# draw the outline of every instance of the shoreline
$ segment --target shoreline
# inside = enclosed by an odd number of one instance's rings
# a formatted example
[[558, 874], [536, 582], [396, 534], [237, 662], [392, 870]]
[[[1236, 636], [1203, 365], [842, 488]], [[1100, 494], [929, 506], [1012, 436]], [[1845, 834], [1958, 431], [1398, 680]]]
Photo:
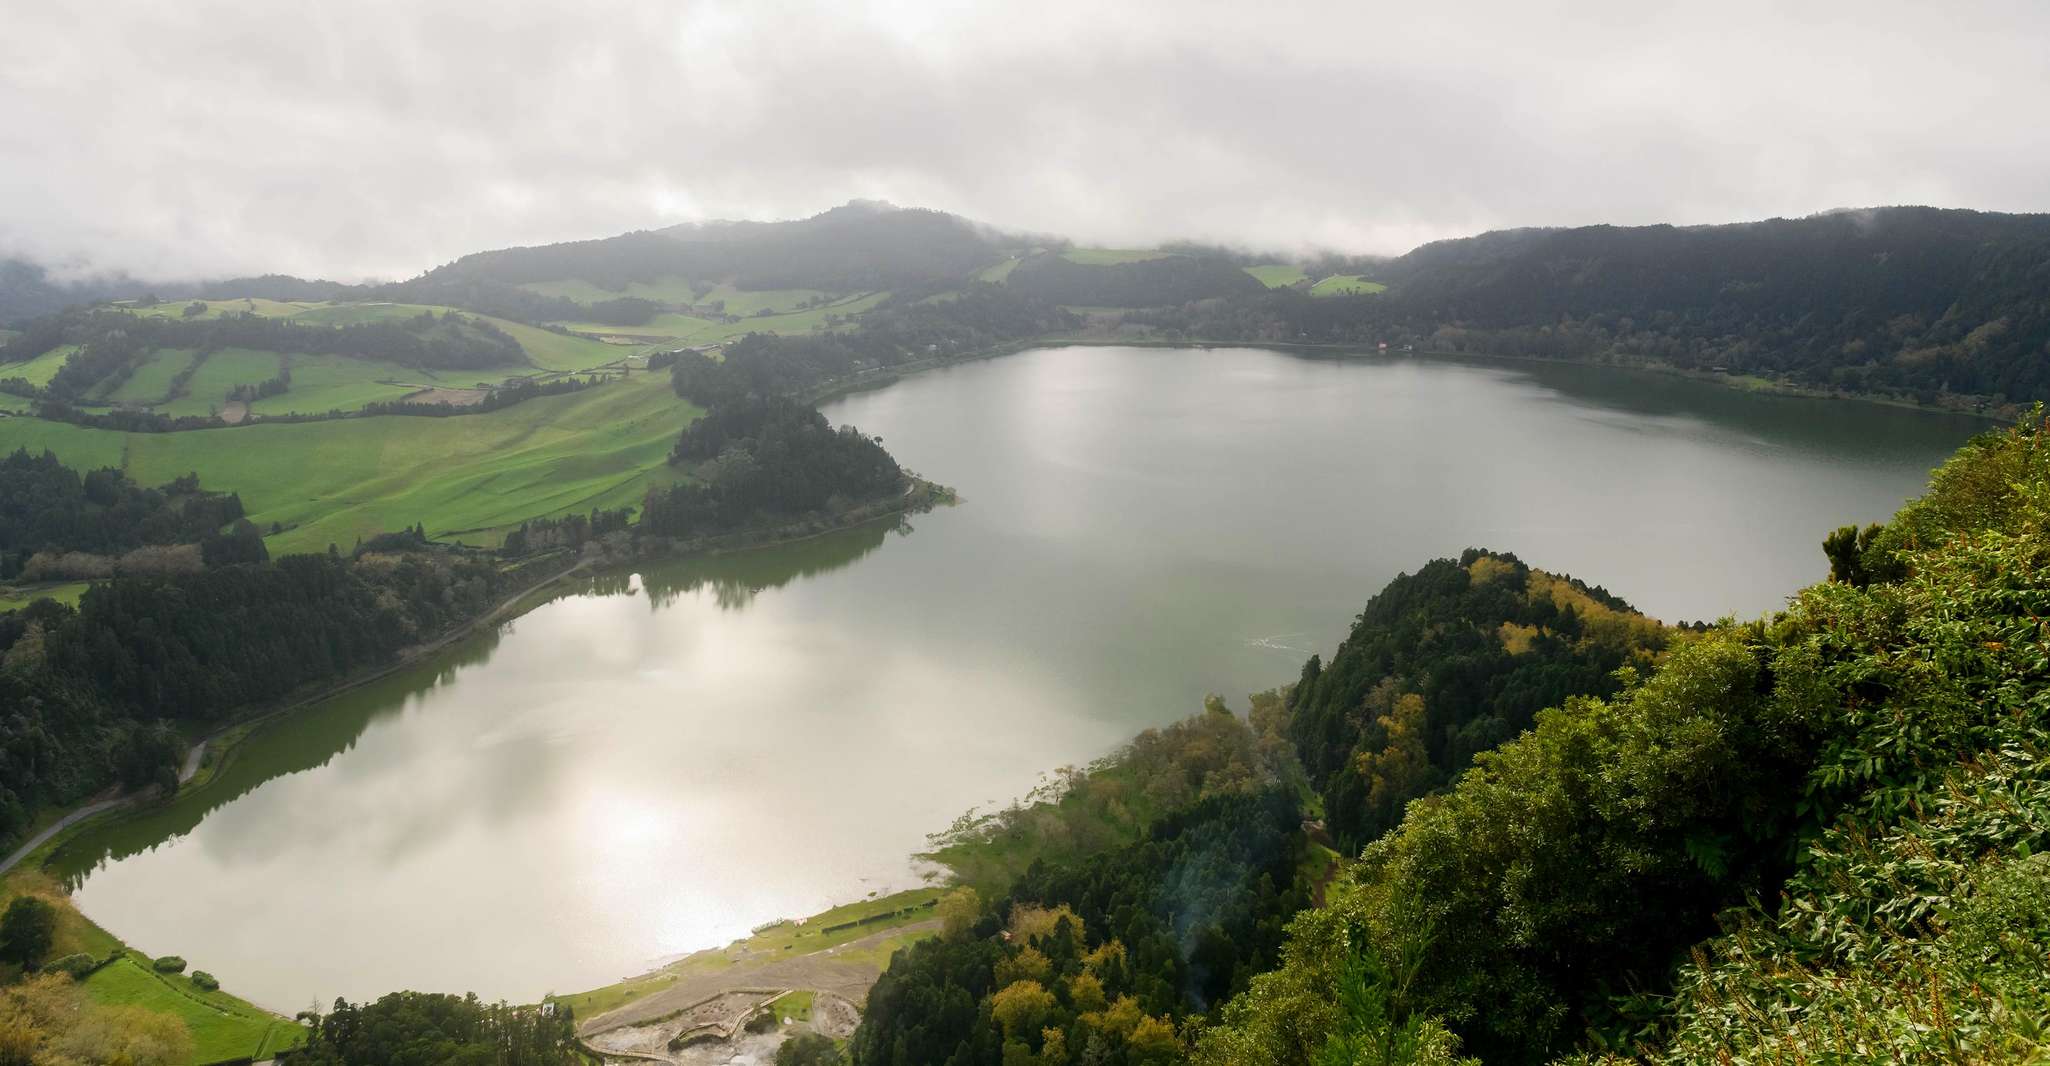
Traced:
[[[541, 566], [544, 575], [521, 584], [490, 608], [428, 641], [403, 650], [394, 659], [273, 704], [252, 709], [193, 741], [179, 770], [179, 789], [167, 797], [154, 788], [130, 793], [102, 792], [71, 808], [52, 812], [51, 821], [0, 861], [0, 878], [41, 877], [51, 857], [87, 832], [124, 816], [148, 811], [159, 802], [204, 794], [229, 764], [245, 740], [267, 724], [419, 664], [488, 627], [512, 621], [552, 599], [557, 586], [577, 575], [697, 556], [709, 556], [801, 542], [937, 506], [954, 498], [951, 489], [909, 474], [903, 493], [848, 508], [826, 518], [684, 541], [653, 537], [635, 540], [630, 554], [610, 558], [604, 551], [582, 552], [567, 567]], [[105, 927], [69, 903], [69, 890], [60, 885], [56, 888], [77, 918], [127, 951], [133, 950], [117, 931]], [[285, 1017], [225, 988], [223, 992], [281, 1019]]]
[[[1335, 344], [1279, 341], [1243, 341], [1198, 339], [1170, 340], [1155, 338], [1056, 334], [1005, 343], [947, 358], [921, 360], [824, 382], [798, 398], [816, 407], [847, 396], [882, 388], [908, 377], [1039, 348], [1084, 347], [1187, 348], [1211, 349], [1240, 348], [1293, 353], [1316, 353], [1344, 359], [1415, 359], [1434, 361], [1552, 365], [1650, 374], [1692, 381], [1742, 393], [1866, 404], [1975, 419], [1997, 426], [2014, 424], [2015, 418], [1995, 410], [1974, 410], [1926, 404], [1886, 394], [1825, 389], [1753, 375], [1692, 370], [1656, 362], [1622, 362], [1426, 349], [1382, 352], [1360, 343]], [[2023, 409], [2028, 405], [2010, 403], [2008, 407]]]

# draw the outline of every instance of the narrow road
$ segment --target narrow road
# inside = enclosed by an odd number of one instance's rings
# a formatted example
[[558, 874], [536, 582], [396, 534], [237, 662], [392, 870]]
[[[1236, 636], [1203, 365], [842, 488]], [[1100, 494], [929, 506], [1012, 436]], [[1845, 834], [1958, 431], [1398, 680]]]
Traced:
[[122, 806], [130, 801], [129, 797], [115, 796], [92, 802], [71, 812], [29, 840], [0, 863], [0, 876], [3, 876], [35, 850], [57, 834], [80, 821], [107, 810]]

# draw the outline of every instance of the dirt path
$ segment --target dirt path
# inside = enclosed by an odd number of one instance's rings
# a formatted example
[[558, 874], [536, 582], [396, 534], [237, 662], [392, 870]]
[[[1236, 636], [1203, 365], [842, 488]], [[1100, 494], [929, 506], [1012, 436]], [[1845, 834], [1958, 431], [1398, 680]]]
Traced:
[[781, 957], [764, 953], [711, 973], [683, 975], [668, 987], [584, 1022], [579, 1029], [588, 1034], [662, 1018], [725, 991], [761, 987], [780, 987], [824, 992], [853, 1004], [863, 1002], [882, 969], [875, 962], [843, 957], [904, 935], [938, 931], [940, 923], [937, 918], [899, 926], [803, 956]]

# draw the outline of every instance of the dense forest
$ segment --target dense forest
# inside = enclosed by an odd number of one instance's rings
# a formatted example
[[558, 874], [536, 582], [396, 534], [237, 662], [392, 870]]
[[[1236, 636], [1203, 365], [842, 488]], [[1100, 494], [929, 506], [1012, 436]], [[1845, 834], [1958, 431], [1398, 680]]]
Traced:
[[573, 1018], [567, 1010], [510, 1007], [504, 1004], [483, 1004], [475, 998], [401, 991], [358, 1006], [338, 999], [330, 1012], [310, 1019], [308, 1043], [289, 1057], [294, 1066], [579, 1066], [586, 1061], [575, 1043]]
[[639, 527], [657, 535], [685, 538], [729, 531], [817, 512], [828, 512], [904, 489], [903, 471], [879, 442], [850, 427], [832, 428], [818, 411], [788, 399], [748, 397], [719, 405], [685, 429], [671, 456], [671, 463], [692, 465], [697, 478], [648, 494]]
[[[957, 827], [938, 855], [1010, 885], [987, 906], [967, 887], [943, 905], [947, 934], [894, 957], [852, 1046], [855, 1063], [1364, 1063], [2027, 1062], [2050, 1050], [2050, 860], [2050, 631], [2050, 425], [2040, 417], [1969, 444], [1892, 523], [1829, 538], [1837, 579], [1803, 590], [1786, 611], [1752, 622], [1663, 630], [1599, 590], [1482, 551], [1431, 564], [1377, 595], [1327, 667], [1313, 660], [1293, 690], [1257, 702], [1249, 734], [1291, 739], [1333, 825], [1351, 825], [1355, 855], [1274, 945], [1264, 935], [1268, 899], [1289, 907], [1314, 866], [1262, 866], [1247, 827], [1264, 824], [1268, 848], [1301, 846], [1295, 807], [1284, 770], [1236, 776], [1256, 787], [1188, 796], [1148, 808], [1138, 843], [1110, 813], [1135, 796], [1137, 749], [1065, 779], [1031, 804]], [[1190, 885], [1237, 884], [1229, 952], [1164, 916]], [[1135, 950], [1156, 918], [1175, 928], [1172, 957]], [[1097, 993], [1113, 951], [1133, 1005]], [[986, 857], [1009, 850], [1033, 859], [1022, 874]], [[1279, 965], [1254, 977], [1245, 968], [1271, 956]], [[1395, 808], [1370, 785], [1397, 784]]]
[[[118, 470], [109, 468], [80, 473], [65, 466], [48, 450], [37, 457], [20, 448], [0, 461], [0, 579], [75, 576], [78, 566], [87, 566], [91, 577], [111, 575], [120, 557], [148, 546], [185, 546], [184, 558], [171, 560], [171, 552], [147, 553], [128, 562], [132, 571], [160, 563], [195, 568], [208, 562], [209, 545], [216, 561], [224, 556], [223, 529], [243, 518], [244, 510], [239, 496], [203, 490], [193, 475], [154, 489], [137, 486]], [[65, 558], [77, 555], [92, 557], [83, 561]]]
[[1230, 257], [1206, 255], [1174, 255], [1123, 263], [1106, 264], [1074, 262], [1053, 251], [1025, 259], [1006, 277], [1006, 287], [1055, 304], [1097, 307], [1148, 307], [1185, 304], [1217, 297], [1252, 296], [1265, 288]]
[[1614, 672], [1626, 665], [1647, 669], [1668, 640], [1666, 629], [1598, 588], [1531, 569], [1513, 556], [1469, 550], [1458, 560], [1438, 560], [1396, 579], [1370, 601], [1327, 665], [1313, 655], [1289, 698], [1290, 731], [1311, 781], [1323, 796], [1331, 833], [1350, 852], [1392, 827], [1410, 801], [1436, 790], [1468, 767], [1475, 756], [1529, 729], [1538, 711], [1582, 694], [1607, 695], [1621, 685]]
[[2020, 404], [2050, 397], [2050, 309], [2040, 297], [2050, 283], [2050, 217], [1922, 208], [1887, 208], [1724, 226], [1512, 230], [1426, 245], [1374, 269], [1390, 290], [1379, 296], [1316, 299], [1286, 288], [1242, 298], [1158, 309], [1131, 317], [1170, 334], [1212, 340], [1414, 344], [1419, 349], [1531, 357], [1636, 362], [1764, 375], [1815, 387], [1901, 395], [1933, 403], [1949, 392]]

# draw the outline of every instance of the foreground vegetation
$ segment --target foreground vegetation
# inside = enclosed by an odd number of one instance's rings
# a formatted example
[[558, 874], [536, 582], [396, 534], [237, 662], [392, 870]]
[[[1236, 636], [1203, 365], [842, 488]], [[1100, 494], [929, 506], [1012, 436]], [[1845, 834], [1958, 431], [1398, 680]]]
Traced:
[[[1300, 847], [1288, 766], [1220, 778], [1200, 770], [1217, 741], [1179, 749], [1186, 776], [1147, 771], [1138, 749], [1003, 817], [957, 826], [956, 854], [1031, 857], [1000, 897], [963, 888], [943, 939], [901, 953], [878, 984], [852, 1049], [855, 1063], [1332, 1063], [1573, 1062], [2032, 1062], [2049, 1051], [2050, 1005], [2040, 978], [2050, 957], [2050, 778], [2045, 778], [2050, 662], [2042, 620], [2050, 606], [2050, 427], [2040, 419], [1968, 445], [1891, 524], [1829, 538], [1838, 579], [1803, 591], [1785, 613], [1701, 630], [1658, 628], [1597, 590], [1485, 552], [1434, 564], [1378, 596], [1338, 653], [1250, 721], [1179, 726], [1299, 753], [1330, 817], [1368, 842], [1276, 942], [1262, 932], [1288, 916], [1316, 865], [1262, 860]], [[1199, 783], [1178, 801], [1126, 819], [1132, 781]], [[1491, 750], [1462, 757], [1463, 741], [1514, 724], [1536, 698], [1556, 699]], [[1331, 787], [1347, 774], [1377, 787]]]

